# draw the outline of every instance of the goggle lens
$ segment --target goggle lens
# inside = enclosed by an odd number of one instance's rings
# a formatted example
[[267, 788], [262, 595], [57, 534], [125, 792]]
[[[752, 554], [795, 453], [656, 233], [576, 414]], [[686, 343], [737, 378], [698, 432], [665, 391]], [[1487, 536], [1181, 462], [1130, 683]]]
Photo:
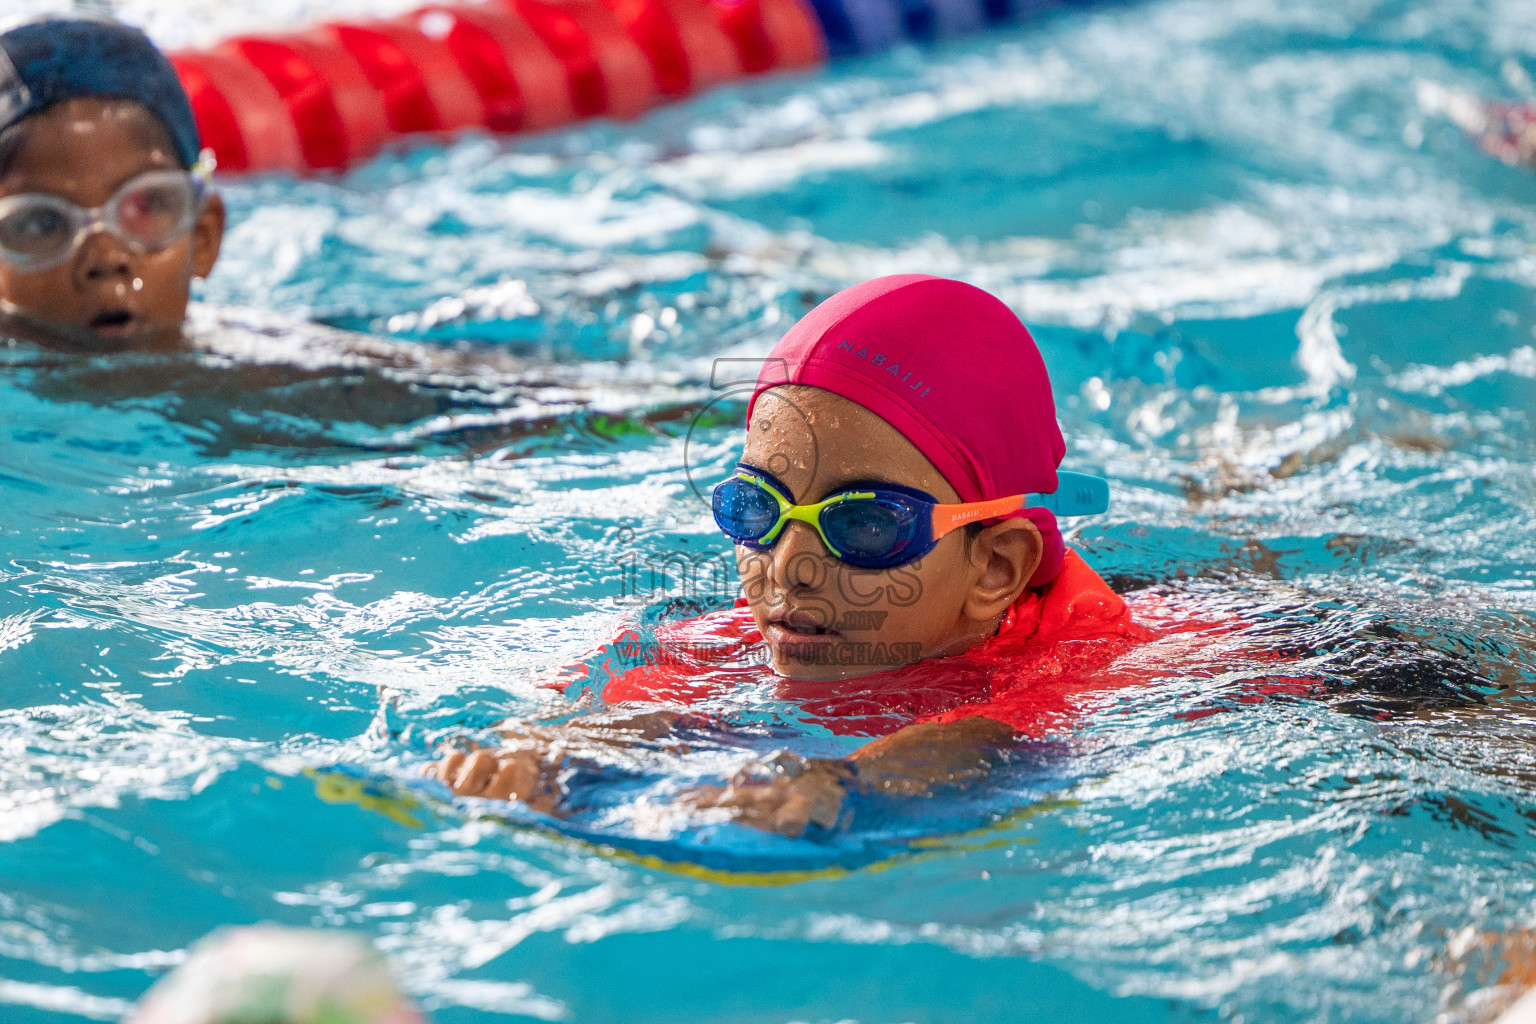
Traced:
[[853, 565], [869, 568], [885, 568], [908, 560], [904, 557], [918, 530], [918, 512], [889, 499], [877, 497], [846, 500], [823, 509], [819, 519], [823, 532], [840, 553], [843, 559]]
[[713, 494], [712, 503], [715, 520], [722, 532], [738, 542], [754, 543], [771, 531], [779, 519], [779, 507], [772, 495], [762, 488], [738, 478], [731, 478], [718, 485]]
[[197, 198], [192, 183], [185, 178], [179, 176], [144, 182], [121, 194], [116, 205], [116, 224], [125, 238], [153, 251], [164, 247], [188, 228], [195, 216]]
[[[927, 553], [919, 538], [925, 509], [903, 503], [898, 495], [852, 498], [828, 504], [816, 518], [823, 538], [842, 560], [857, 567], [875, 569], [896, 567]], [[755, 547], [763, 547], [763, 538], [773, 532], [780, 522], [781, 512], [778, 500], [765, 487], [735, 476], [716, 486], [712, 498], [712, 508], [718, 528], [733, 541]]]
[[9, 254], [15, 254], [29, 261], [46, 260], [58, 252], [69, 248], [77, 229], [69, 207], [60, 201], [48, 201], [50, 197], [36, 196], [32, 202], [16, 204], [0, 215], [0, 246]]

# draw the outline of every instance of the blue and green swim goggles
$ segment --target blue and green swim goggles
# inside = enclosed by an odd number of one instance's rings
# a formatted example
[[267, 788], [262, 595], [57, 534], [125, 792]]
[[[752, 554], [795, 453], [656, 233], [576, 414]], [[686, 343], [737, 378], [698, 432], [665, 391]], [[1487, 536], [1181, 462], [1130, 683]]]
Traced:
[[891, 569], [914, 561], [931, 551], [941, 538], [960, 526], [1001, 516], [1022, 508], [1040, 507], [1062, 516], [1098, 514], [1108, 509], [1108, 483], [1101, 478], [1059, 471], [1057, 491], [1050, 494], [1033, 493], [971, 503], [944, 504], [921, 490], [891, 483], [854, 484], [812, 504], [795, 504], [790, 491], [768, 472], [740, 462], [734, 474], [713, 489], [712, 510], [719, 529], [736, 543], [758, 550], [769, 550], [792, 519], [813, 527], [831, 555], [852, 566], [868, 569]]

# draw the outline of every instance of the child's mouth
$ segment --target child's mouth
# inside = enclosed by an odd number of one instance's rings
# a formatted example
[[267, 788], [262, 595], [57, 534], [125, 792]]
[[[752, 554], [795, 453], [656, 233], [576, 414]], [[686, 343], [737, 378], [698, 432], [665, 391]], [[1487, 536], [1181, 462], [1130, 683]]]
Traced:
[[104, 311], [93, 317], [89, 322], [90, 329], [99, 336], [118, 337], [130, 333], [136, 320], [129, 310], [118, 309]]
[[790, 612], [774, 616], [769, 623], [770, 631], [779, 633], [786, 638], [801, 639], [837, 636], [837, 631], [821, 623], [818, 616], [803, 612]]

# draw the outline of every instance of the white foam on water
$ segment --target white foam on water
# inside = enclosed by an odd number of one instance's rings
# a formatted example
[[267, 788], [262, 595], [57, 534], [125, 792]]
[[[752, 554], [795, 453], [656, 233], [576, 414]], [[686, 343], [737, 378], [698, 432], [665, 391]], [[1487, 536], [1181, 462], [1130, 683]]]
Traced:
[[76, 987], [39, 984], [0, 979], [0, 1002], [56, 1013], [67, 1014], [94, 1020], [118, 1020], [133, 1008], [133, 1003], [126, 1000], [92, 995]]

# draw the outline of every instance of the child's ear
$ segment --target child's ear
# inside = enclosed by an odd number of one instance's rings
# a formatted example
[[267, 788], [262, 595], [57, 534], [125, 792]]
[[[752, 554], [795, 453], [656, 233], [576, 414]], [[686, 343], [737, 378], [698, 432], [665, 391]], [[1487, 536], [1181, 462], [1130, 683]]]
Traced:
[[1036, 526], [1029, 519], [1015, 518], [988, 526], [977, 535], [971, 545], [971, 565], [980, 572], [966, 599], [964, 613], [974, 622], [989, 622], [1003, 615], [1024, 590], [1043, 557], [1043, 541]]
[[221, 196], [211, 191], [205, 199], [202, 210], [193, 228], [192, 243], [193, 276], [205, 279], [211, 272], [219, 255], [226, 222], [226, 210]]

